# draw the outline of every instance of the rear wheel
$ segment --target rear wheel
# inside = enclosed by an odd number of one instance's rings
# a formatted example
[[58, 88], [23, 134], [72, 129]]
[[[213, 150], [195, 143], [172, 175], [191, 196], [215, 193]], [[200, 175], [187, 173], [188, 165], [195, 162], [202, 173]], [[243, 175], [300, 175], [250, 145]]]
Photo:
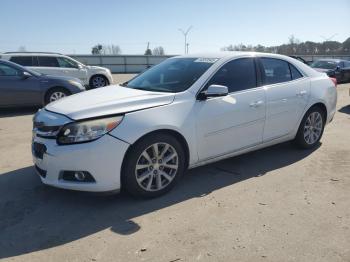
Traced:
[[320, 140], [323, 134], [326, 119], [324, 111], [318, 106], [314, 106], [308, 110], [302, 120], [295, 139], [296, 144], [300, 147], [307, 149], [312, 148], [316, 146]]
[[45, 97], [45, 105], [58, 100], [65, 97], [70, 95], [71, 93], [67, 90], [63, 88], [56, 88], [49, 90]]
[[185, 169], [185, 154], [181, 144], [172, 136], [165, 134], [147, 136], [135, 144], [130, 150], [125, 158], [122, 174], [123, 187], [131, 194], [138, 197], [150, 198], [161, 195], [169, 191], [183, 174]]

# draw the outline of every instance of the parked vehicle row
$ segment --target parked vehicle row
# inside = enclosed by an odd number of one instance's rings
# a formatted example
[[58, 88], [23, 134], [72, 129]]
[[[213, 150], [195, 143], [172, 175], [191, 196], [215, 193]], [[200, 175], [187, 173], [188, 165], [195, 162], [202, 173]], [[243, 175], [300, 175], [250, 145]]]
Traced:
[[72, 94], [78, 93], [85, 90], [83, 84], [79, 79], [70, 77], [55, 76], [45, 75], [8, 61], [0, 60], [0, 107], [27, 106], [38, 105], [42, 106]]
[[141, 197], [153, 197], [158, 196], [170, 190], [182, 176], [186, 169], [202, 165], [282, 142], [292, 140], [301, 148], [311, 148], [317, 145], [322, 136], [325, 125], [332, 120], [336, 110], [337, 93], [334, 82], [325, 74], [316, 71], [295, 59], [281, 55], [239, 52], [227, 52], [212, 55], [204, 54], [197, 56], [190, 55], [170, 58], [121, 85], [114, 85], [78, 94], [49, 104], [35, 115], [33, 125], [33, 135], [32, 150], [34, 163], [43, 183], [60, 188], [88, 191], [107, 191], [124, 189], [134, 195]]
[[40, 73], [50, 75], [74, 77], [80, 79], [87, 89], [97, 88], [109, 85], [113, 83], [112, 75], [109, 69], [103, 67], [93, 66], [87, 66], [76, 60], [64, 55], [55, 53], [43, 53], [21, 52], [8, 52], [0, 55], [1, 59], [13, 62]]

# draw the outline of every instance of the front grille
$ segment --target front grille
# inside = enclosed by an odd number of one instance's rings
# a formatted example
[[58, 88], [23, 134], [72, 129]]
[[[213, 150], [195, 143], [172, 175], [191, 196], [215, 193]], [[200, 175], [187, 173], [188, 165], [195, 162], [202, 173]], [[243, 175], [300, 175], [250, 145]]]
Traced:
[[47, 138], [56, 138], [57, 135], [61, 127], [62, 126], [41, 126], [36, 124], [36, 122], [34, 122], [33, 126], [33, 130], [38, 137]]
[[33, 154], [34, 156], [40, 159], [43, 159], [43, 156], [47, 149], [45, 145], [40, 143], [35, 142], [32, 144], [32, 148]]
[[35, 168], [39, 175], [44, 178], [46, 177], [46, 173], [48, 173], [46, 171], [40, 168], [36, 165], [35, 164]]
[[72, 121], [73, 120], [71, 120], [65, 116], [55, 113], [43, 109], [38, 111], [33, 118], [33, 135], [35, 135], [39, 137], [48, 138], [56, 138], [56, 137], [62, 126]]

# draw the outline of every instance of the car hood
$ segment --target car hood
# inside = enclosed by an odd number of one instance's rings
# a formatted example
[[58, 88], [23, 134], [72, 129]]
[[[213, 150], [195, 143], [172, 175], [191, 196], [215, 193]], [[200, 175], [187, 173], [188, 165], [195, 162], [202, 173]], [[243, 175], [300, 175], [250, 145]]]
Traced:
[[58, 76], [42, 74], [41, 77], [42, 80], [51, 80], [66, 81], [73, 80], [77, 82], [82, 83], [80, 79], [72, 77], [64, 76]]
[[117, 114], [121, 114], [148, 108], [160, 106], [172, 103], [175, 96], [173, 93], [153, 92], [128, 88], [116, 85], [109, 86], [88, 91], [70, 96], [49, 104], [45, 108], [46, 110], [65, 115], [72, 119], [77, 120], [102, 116]]

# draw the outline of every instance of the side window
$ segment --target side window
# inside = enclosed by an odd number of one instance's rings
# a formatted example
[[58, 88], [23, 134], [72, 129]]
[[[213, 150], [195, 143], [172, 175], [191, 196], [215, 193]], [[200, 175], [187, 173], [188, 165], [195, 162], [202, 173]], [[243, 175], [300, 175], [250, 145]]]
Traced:
[[266, 85], [280, 83], [290, 81], [292, 79], [288, 64], [288, 62], [279, 59], [269, 58], [260, 58], [263, 68], [263, 76], [264, 84]]
[[296, 67], [291, 64], [289, 64], [290, 70], [292, 77], [293, 80], [298, 79], [303, 77], [303, 76], [296, 68]]
[[237, 59], [229, 62], [222, 66], [215, 74], [211, 79], [207, 85], [208, 86], [214, 84], [227, 86], [229, 90], [229, 93], [242, 90], [253, 88], [257, 86], [255, 66], [254, 59], [252, 58], [240, 58], [242, 59]]
[[10, 58], [10, 61], [18, 64], [24, 66], [33, 66], [33, 57], [31, 56], [14, 56]]
[[78, 65], [73, 61], [64, 57], [57, 57], [58, 62], [60, 67], [65, 68], [78, 68]]
[[50, 57], [42, 56], [38, 56], [38, 60], [40, 68], [41, 67], [59, 67], [59, 65], [56, 57]]
[[350, 67], [350, 62], [346, 61], [345, 60], [344, 65], [346, 68]]
[[14, 68], [4, 64], [0, 64], [0, 77], [3, 76], [18, 76], [20, 73], [20, 71]]

